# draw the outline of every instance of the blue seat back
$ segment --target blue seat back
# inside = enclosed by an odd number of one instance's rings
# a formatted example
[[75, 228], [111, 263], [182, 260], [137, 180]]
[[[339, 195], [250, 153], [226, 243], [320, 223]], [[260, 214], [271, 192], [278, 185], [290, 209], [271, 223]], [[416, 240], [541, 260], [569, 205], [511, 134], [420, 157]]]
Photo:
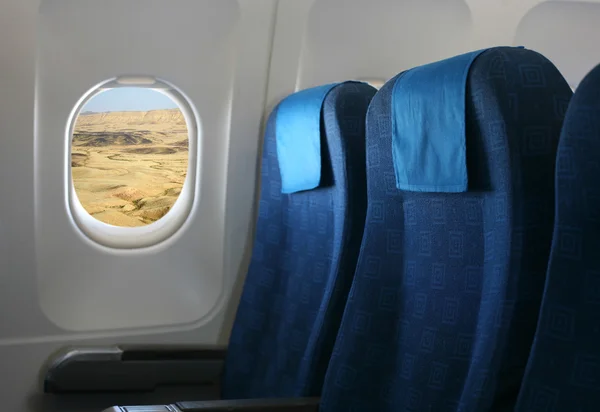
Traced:
[[473, 62], [466, 81], [466, 162], [468, 173], [468, 191], [461, 193], [426, 193], [397, 190], [392, 155], [392, 92], [397, 78], [390, 80], [374, 97], [367, 116], [367, 169], [368, 205], [365, 232], [355, 276], [323, 389], [322, 412], [475, 411], [497, 410], [516, 401], [537, 318], [552, 236], [554, 159], [563, 117], [571, 90], [556, 68], [544, 57], [532, 51], [518, 48], [494, 48], [483, 52]]
[[222, 388], [223, 398], [230, 399], [269, 397], [312, 396], [320, 394], [325, 373], [355, 269], [363, 233], [366, 211], [365, 118], [370, 100], [377, 90], [365, 84], [348, 82], [336, 86], [326, 96], [321, 111], [321, 153], [322, 165], [320, 185], [315, 189], [283, 195], [276, 138], [278, 106], [270, 117], [265, 135], [262, 162], [259, 213], [252, 258], [230, 339]]
[[600, 65], [588, 74], [577, 89], [568, 108], [558, 148], [556, 179], [556, 214], [553, 241], [540, 317], [517, 408], [518, 412], [588, 412], [600, 410]]

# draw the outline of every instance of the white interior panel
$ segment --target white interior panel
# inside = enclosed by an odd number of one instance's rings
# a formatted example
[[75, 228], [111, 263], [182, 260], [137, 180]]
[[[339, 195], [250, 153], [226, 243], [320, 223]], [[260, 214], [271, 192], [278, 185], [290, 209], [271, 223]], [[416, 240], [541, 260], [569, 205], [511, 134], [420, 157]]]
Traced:
[[[174, 2], [160, 0], [134, 1], [52, 0], [42, 4], [38, 29], [35, 144], [36, 162], [36, 257], [39, 300], [43, 311], [54, 324], [67, 331], [85, 331], [181, 325], [198, 325], [222, 304], [227, 281], [223, 268], [225, 189], [227, 185], [227, 150], [232, 118], [232, 98], [236, 72], [236, 55], [239, 45], [239, 8], [236, 0], [205, 1], [181, 0]], [[152, 75], [173, 83], [184, 93], [196, 111], [200, 124], [196, 196], [189, 219], [175, 236], [153, 247], [135, 250], [110, 249], [94, 243], [79, 231], [65, 206], [66, 186], [56, 184], [63, 181], [67, 154], [65, 134], [70, 113], [83, 94], [96, 84], [116, 76], [129, 74]], [[252, 93], [259, 96], [264, 89], [252, 89]]]
[[[0, 339], [26, 335], [27, 333], [39, 330], [39, 325], [32, 319], [39, 319], [40, 311], [36, 291], [34, 249], [33, 149], [34, 54], [35, 50], [35, 16], [38, 4], [34, 1], [15, 1], [0, 2], [0, 89], [2, 93], [0, 99], [0, 192], [5, 194], [0, 201], [0, 221], [2, 242], [6, 247], [6, 253], [0, 263], [0, 323]], [[2, 359], [0, 364], [6, 365]]]
[[515, 39], [515, 44], [519, 44], [542, 53], [554, 63], [572, 86], [576, 86], [591, 69], [600, 63], [600, 3], [568, 1], [548, 1], [538, 5], [529, 11], [519, 24]]
[[[163, 0], [78, 1], [44, 0], [40, 11], [40, 0], [6, 0], [0, 2], [0, 193], [0, 340], [0, 366], [11, 373], [0, 389], [0, 398], [6, 411], [95, 412], [106, 406], [99, 397], [67, 401], [69, 408], [41, 392], [40, 371], [49, 355], [64, 345], [109, 345], [117, 343], [226, 344], [238, 299], [228, 300], [234, 283], [245, 275], [256, 180], [256, 156], [259, 146], [276, 6], [276, 0]], [[165, 258], [160, 262], [140, 255], [127, 262], [125, 253], [114, 253], [91, 246], [66, 217], [62, 176], [66, 114], [86, 90], [122, 70], [135, 73], [142, 70], [171, 81], [185, 92], [202, 120], [201, 193], [188, 228], [181, 232], [175, 242], [152, 251]], [[136, 281], [145, 292], [129, 295], [125, 306], [119, 287], [131, 288], [116, 273], [150, 282], [156, 290]], [[222, 296], [212, 311], [201, 319], [202, 304], [195, 301], [203, 296], [214, 303], [213, 291]], [[145, 276], [128, 274], [137, 270], [135, 258], [148, 270]], [[169, 300], [174, 296], [186, 302], [180, 313]], [[191, 399], [189, 395], [165, 395], [166, 399]], [[49, 218], [59, 218], [66, 226], [58, 229]], [[115, 42], [114, 30], [127, 35]], [[62, 202], [63, 216], [57, 214], [58, 201]], [[137, 323], [141, 326], [100, 329]], [[101, 59], [111, 56], [117, 59], [109, 64]], [[60, 84], [62, 90], [51, 89], [54, 83]], [[172, 321], [180, 324], [151, 326]], [[185, 315], [193, 321], [182, 325]], [[112, 304], [123, 305], [118, 309], [109, 309]], [[50, 308], [53, 321], [44, 310]], [[53, 120], [51, 112], [62, 118]], [[50, 129], [40, 128], [43, 121]], [[46, 301], [43, 311], [40, 298]], [[146, 42], [139, 37], [144, 31]]]
[[[269, 79], [268, 109], [272, 108], [284, 97], [293, 91], [329, 82], [355, 79], [378, 82], [387, 80], [403, 70], [469, 51], [496, 46], [522, 45], [535, 49], [539, 46], [533, 42], [514, 38], [517, 28], [525, 15], [544, 0], [525, 0], [505, 2], [494, 2], [474, 0], [287, 0], [279, 3], [273, 43], [273, 54]], [[560, 36], [561, 31], [555, 30], [553, 36]]]
[[348, 79], [379, 78], [388, 79], [403, 70], [422, 64], [454, 55], [467, 50], [472, 24], [469, 6], [462, 0], [448, 0], [444, 1], [428, 0], [316, 0], [313, 5], [305, 29], [298, 85], [302, 88], [323, 83]]

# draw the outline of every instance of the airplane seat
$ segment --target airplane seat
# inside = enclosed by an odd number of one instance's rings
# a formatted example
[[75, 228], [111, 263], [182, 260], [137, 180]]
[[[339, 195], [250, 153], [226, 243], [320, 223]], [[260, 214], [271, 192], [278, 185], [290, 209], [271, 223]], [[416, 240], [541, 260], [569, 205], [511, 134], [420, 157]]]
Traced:
[[356, 272], [324, 384], [320, 412], [465, 411], [491, 411], [514, 407], [536, 324], [552, 236], [555, 155], [564, 112], [572, 90], [552, 63], [536, 52], [520, 48], [499, 47], [451, 58], [403, 72], [388, 82], [372, 100], [367, 116], [367, 215], [364, 236]]
[[577, 88], [567, 110], [558, 149], [556, 179], [556, 212], [553, 241], [540, 316], [516, 411], [521, 412], [540, 412], [563, 411], [592, 412], [600, 409], [600, 254], [600, 184], [597, 177], [600, 172], [600, 64], [588, 74]]
[[[331, 85], [300, 92], [287, 98], [272, 113], [267, 125], [262, 161], [259, 214], [252, 258], [231, 335], [222, 383], [222, 398], [231, 399], [311, 396], [320, 395], [324, 376], [356, 265], [363, 232], [366, 212], [365, 118], [368, 105], [376, 90], [365, 83], [347, 82], [330, 89]], [[311, 176], [312, 154], [322, 159], [321, 176]], [[297, 170], [281, 169], [282, 162], [294, 163]], [[321, 152], [306, 153], [304, 147], [312, 144]], [[322, 140], [309, 141], [311, 136]], [[300, 179], [300, 187], [294, 179]]]

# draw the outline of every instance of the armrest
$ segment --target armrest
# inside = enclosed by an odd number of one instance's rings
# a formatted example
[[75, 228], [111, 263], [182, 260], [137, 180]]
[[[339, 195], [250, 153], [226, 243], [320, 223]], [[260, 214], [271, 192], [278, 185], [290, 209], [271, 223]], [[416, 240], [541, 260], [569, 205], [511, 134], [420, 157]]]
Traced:
[[226, 353], [226, 347], [206, 347], [161, 345], [121, 345], [109, 347], [87, 348], [82, 347], [65, 348], [49, 358], [44, 375], [44, 393], [97, 392], [143, 392], [152, 391], [159, 385], [213, 385], [218, 383], [222, 372]]
[[176, 404], [168, 405], [138, 406], [116, 406], [102, 412], [237, 412], [319, 412], [319, 406], [320, 398], [298, 398], [278, 399], [270, 398], [268, 399], [219, 400], [213, 401], [181, 402]]

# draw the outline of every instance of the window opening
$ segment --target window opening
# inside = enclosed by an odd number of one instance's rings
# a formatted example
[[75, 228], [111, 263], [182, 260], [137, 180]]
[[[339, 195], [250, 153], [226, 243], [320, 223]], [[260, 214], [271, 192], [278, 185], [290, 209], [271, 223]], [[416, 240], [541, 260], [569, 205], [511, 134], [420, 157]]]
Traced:
[[69, 129], [69, 191], [71, 211], [75, 221], [89, 237], [107, 246], [132, 248], [150, 246], [173, 234], [187, 218], [193, 203], [197, 157], [194, 153], [198, 130], [197, 115], [185, 97], [171, 85], [153, 78], [129, 76], [118, 78], [89, 91], [74, 110]]
[[73, 131], [71, 162], [73, 185], [81, 205], [94, 218], [110, 225], [125, 227], [143, 226], [155, 222], [167, 214], [179, 196], [186, 178], [188, 163], [189, 133], [183, 113], [176, 102], [162, 92], [143, 87], [124, 87], [106, 90], [94, 96], [85, 104], [77, 117]]

